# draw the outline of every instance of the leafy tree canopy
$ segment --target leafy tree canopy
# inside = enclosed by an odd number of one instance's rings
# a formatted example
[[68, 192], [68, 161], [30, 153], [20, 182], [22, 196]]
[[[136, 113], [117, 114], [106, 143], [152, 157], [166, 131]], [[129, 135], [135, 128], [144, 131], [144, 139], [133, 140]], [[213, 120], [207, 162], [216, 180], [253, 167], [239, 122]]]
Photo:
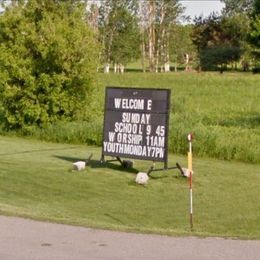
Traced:
[[251, 29], [249, 35], [249, 41], [253, 47], [253, 54], [255, 58], [255, 64], [256, 66], [260, 59], [260, 0], [255, 0], [254, 3], [254, 9], [252, 13], [251, 25]]
[[103, 43], [103, 61], [110, 63], [121, 63], [125, 66], [130, 60], [137, 59], [140, 55], [140, 36], [136, 14], [137, 8], [137, 4], [136, 0], [116, 0], [106, 0], [101, 3], [100, 10], [99, 25], [101, 42]]
[[244, 24], [238, 22], [237, 16], [233, 16], [232, 18], [228, 18], [219, 16], [213, 13], [208, 17], [204, 19], [201, 17], [196, 18], [192, 33], [192, 38], [193, 42], [197, 48], [198, 53], [200, 61], [200, 65], [202, 69], [212, 69], [219, 65], [223, 66], [228, 64], [229, 62], [238, 61], [242, 53], [241, 42], [245, 39], [243, 32], [246, 32], [247, 28], [243, 28]]
[[256, 0], [254, 1], [253, 10], [253, 14], [256, 15], [260, 15], [260, 0]]
[[251, 12], [253, 8], [253, 4], [254, 0], [221, 0], [225, 5], [224, 9], [224, 13], [229, 15], [233, 15], [237, 13], [245, 13], [243, 12], [249, 13]]
[[17, 128], [29, 129], [36, 125], [41, 126], [61, 119], [66, 120], [84, 117], [87, 100], [91, 92], [98, 54], [97, 44], [93, 35], [84, 21], [85, 5], [81, 1], [35, 0], [15, 1], [7, 7], [5, 11], [0, 17], [0, 89], [2, 93], [2, 100], [5, 111], [6, 126], [10, 129]]

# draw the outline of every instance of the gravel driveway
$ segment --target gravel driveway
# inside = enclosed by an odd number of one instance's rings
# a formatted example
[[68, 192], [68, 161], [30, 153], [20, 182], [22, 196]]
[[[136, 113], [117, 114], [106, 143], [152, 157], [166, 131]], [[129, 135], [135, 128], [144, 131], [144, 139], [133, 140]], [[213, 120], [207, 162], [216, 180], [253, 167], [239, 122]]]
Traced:
[[20, 218], [0, 216], [0, 260], [19, 259], [29, 260], [34, 259], [45, 259], [64, 260], [71, 259], [75, 260], [80, 259], [102, 259], [121, 260], [128, 259], [149, 260], [158, 259], [162, 260], [173, 259], [188, 259], [199, 260], [208, 259], [212, 260], [216, 259], [227, 260], [260, 260], [260, 241], [245, 241], [217, 238], [204, 238], [206, 239], [191, 237], [171, 237], [155, 235], [136, 234], [130, 233], [108, 231], [42, 222], [34, 221]]

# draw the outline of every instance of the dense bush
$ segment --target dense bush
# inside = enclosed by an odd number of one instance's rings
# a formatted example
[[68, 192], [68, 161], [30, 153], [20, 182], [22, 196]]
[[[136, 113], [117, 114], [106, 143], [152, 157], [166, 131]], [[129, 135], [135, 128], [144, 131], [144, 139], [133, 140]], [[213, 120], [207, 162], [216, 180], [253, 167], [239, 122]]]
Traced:
[[254, 74], [259, 73], [260, 73], [260, 67], [256, 67], [252, 69], [252, 71]]
[[30, 131], [36, 126], [44, 126], [59, 120], [67, 120], [84, 118], [93, 86], [92, 83], [94, 78], [98, 53], [98, 46], [92, 31], [88, 27], [84, 19], [85, 5], [78, 1], [30, 0], [26, 1], [17, 1], [10, 5], [0, 17], [0, 86], [2, 102], [4, 109], [5, 126], [9, 129], [25, 129]]
[[228, 64], [233, 61], [238, 61], [241, 54], [241, 50], [239, 47], [231, 46], [227, 46], [221, 45], [223, 46], [215, 46], [214, 48], [210, 47], [206, 48], [205, 49], [201, 51], [200, 60], [201, 58], [201, 68], [204, 70], [216, 70], [219, 68], [220, 72], [221, 71], [225, 70]]

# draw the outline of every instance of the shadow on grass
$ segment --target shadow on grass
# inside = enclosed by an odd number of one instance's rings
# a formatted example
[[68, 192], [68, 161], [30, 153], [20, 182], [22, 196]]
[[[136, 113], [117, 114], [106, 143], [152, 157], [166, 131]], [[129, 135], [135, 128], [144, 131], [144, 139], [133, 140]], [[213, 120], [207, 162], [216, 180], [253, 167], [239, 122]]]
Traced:
[[[101, 160], [89, 160], [87, 164], [87, 167], [94, 168], [108, 168], [112, 170], [120, 171], [124, 171], [128, 173], [138, 174], [139, 170], [135, 168], [126, 168], [121, 165], [118, 160], [114, 159], [116, 160], [108, 160], [104, 162], [101, 162]], [[149, 177], [154, 180], [158, 179], [162, 179], [171, 177], [180, 178], [178, 177], [183, 178], [179, 172], [178, 173], [178, 169], [171, 169], [167, 170], [161, 169], [161, 171], [159, 170], [157, 174], [155, 171], [150, 174]], [[87, 159], [85, 158], [80, 158], [76, 157], [66, 156], [53, 155], [53, 157], [63, 160], [73, 163], [79, 161], [84, 161]]]
[[151, 180], [152, 179], [154, 180], [161, 179], [172, 178], [181, 179], [185, 179], [181, 174], [179, 170], [177, 169], [166, 169], [168, 170], [164, 170], [157, 172], [151, 172], [149, 176]]
[[17, 152], [9, 153], [4, 153], [0, 154], [0, 156], [14, 155], [21, 154], [27, 154], [31, 153], [44, 152], [54, 151], [65, 150], [69, 150], [79, 148], [77, 147], [72, 147], [68, 148], [62, 148], [46, 149], [41, 149], [29, 150]]
[[119, 223], [124, 225], [127, 224], [123, 222], [123, 221], [116, 217], [108, 213], [104, 213], [104, 216], [109, 217], [107, 218], [111, 219], [117, 223]]
[[[124, 171], [129, 173], [133, 173], [135, 174], [139, 172], [137, 169], [133, 168], [125, 168], [116, 160], [114, 161], [113, 159], [113, 163], [110, 161], [101, 162], [101, 160], [91, 160], [87, 163], [87, 167], [94, 168], [107, 168], [118, 171]], [[54, 155], [54, 157], [59, 159], [67, 161], [73, 163], [77, 161], [85, 161], [86, 159], [87, 158], [70, 157], [66, 156], [62, 156]]]
[[244, 116], [235, 117], [231, 119], [225, 119], [220, 121], [219, 124], [219, 125], [229, 127], [236, 127], [251, 128], [257, 128], [260, 124], [260, 116], [257, 114], [250, 114], [252, 115]]

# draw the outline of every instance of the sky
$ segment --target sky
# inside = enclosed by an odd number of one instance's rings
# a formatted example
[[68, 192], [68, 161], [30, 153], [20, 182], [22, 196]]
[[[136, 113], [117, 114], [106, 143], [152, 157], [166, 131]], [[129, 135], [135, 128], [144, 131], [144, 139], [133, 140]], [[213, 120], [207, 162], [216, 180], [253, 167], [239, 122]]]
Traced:
[[[193, 19], [196, 16], [200, 16], [202, 13], [204, 17], [208, 16], [211, 12], [215, 11], [216, 12], [220, 12], [221, 10], [224, 6], [224, 4], [219, 1], [221, 0], [180, 0], [181, 4], [186, 7], [185, 15], [189, 15], [193, 21]], [[7, 0], [5, 1], [9, 1], [11, 0]], [[2, 10], [0, 7], [0, 11]]]
[[219, 14], [221, 10], [224, 6], [224, 4], [218, 0], [180, 0], [181, 4], [186, 7], [185, 15], [190, 15], [192, 20], [195, 16], [200, 16], [201, 14], [205, 17], [209, 15], [212, 11], [219, 12]]

